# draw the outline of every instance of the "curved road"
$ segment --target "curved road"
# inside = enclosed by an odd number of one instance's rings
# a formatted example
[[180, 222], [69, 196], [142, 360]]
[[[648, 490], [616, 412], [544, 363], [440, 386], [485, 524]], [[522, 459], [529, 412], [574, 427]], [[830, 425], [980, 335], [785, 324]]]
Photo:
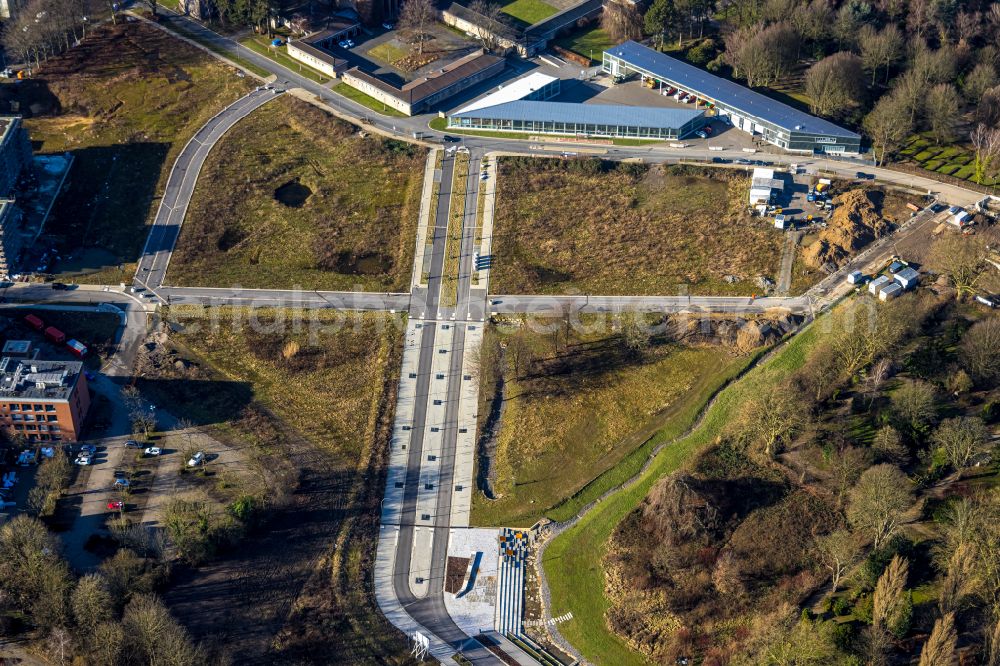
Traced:
[[[189, 204], [194, 192], [200, 171], [209, 153], [221, 137], [238, 122], [262, 105], [270, 101], [283, 91], [260, 88], [237, 100], [210, 119], [186, 144], [173, 165], [156, 215], [138, 264], [135, 282], [154, 291], [161, 286]], [[225, 197], [229, 193], [219, 193]]]

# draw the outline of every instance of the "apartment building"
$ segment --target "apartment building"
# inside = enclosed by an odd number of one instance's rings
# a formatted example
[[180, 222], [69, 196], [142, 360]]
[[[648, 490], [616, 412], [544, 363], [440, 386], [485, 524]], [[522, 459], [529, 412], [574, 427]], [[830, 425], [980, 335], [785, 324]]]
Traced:
[[22, 435], [30, 442], [78, 442], [91, 401], [89, 389], [81, 362], [4, 357], [0, 361], [0, 425]]

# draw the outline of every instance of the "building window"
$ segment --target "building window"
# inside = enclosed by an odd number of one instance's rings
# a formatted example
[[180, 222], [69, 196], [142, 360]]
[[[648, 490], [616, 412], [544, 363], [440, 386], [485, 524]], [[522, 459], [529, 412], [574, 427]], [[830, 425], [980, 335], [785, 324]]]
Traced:
[[22, 421], [24, 419], [23, 415], [19, 414], [12, 414], [11, 417], [13, 421], [18, 422]]
[[32, 414], [28, 414], [24, 416], [25, 421], [27, 421], [31, 422], [35, 421], [35, 416]]
[[57, 420], [58, 416], [54, 415], [47, 415], [46, 420], [50, 422], [58, 421]]
[[31, 411], [32, 407], [30, 404], [22, 404], [20, 408], [24, 411]]
[[21, 431], [25, 429], [24, 428], [23, 424], [17, 423], [15, 423], [14, 426], [15, 430]]
[[11, 404], [10, 403], [9, 408], [12, 411], [16, 411], [20, 409], [20, 406], [17, 404]]
[[33, 424], [28, 424], [26, 427], [27, 430], [32, 431], [33, 431], [37, 429], [37, 426]]
[[54, 405], [48, 404], [45, 407], [45, 411], [49, 412], [53, 412], [57, 410], [56, 409]]
[[40, 404], [35, 404], [34, 406], [34, 410], [37, 411], [44, 411], [44, 406]]

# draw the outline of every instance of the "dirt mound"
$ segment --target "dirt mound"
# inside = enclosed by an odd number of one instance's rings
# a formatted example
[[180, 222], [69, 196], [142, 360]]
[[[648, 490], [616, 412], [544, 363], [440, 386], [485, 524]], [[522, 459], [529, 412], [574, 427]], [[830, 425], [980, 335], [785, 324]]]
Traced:
[[874, 193], [869, 190], [852, 190], [834, 198], [835, 209], [827, 227], [820, 232], [818, 239], [804, 250], [804, 259], [808, 265], [814, 268], [837, 268], [851, 255], [889, 231], [891, 226], [890, 222], [883, 217], [881, 208]]

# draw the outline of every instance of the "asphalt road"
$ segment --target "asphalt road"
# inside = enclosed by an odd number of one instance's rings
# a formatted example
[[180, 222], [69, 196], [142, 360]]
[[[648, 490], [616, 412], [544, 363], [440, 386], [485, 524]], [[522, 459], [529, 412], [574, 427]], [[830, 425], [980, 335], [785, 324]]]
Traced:
[[[196, 187], [198, 176], [206, 158], [216, 143], [230, 128], [257, 108], [275, 98], [282, 91], [273, 89], [259, 89], [241, 98], [225, 108], [208, 121], [189, 141], [178, 156], [171, 170], [157, 213], [138, 263], [135, 284], [156, 291], [164, 282], [166, 273], [187, 209]], [[230, 193], [218, 193], [228, 197]]]

